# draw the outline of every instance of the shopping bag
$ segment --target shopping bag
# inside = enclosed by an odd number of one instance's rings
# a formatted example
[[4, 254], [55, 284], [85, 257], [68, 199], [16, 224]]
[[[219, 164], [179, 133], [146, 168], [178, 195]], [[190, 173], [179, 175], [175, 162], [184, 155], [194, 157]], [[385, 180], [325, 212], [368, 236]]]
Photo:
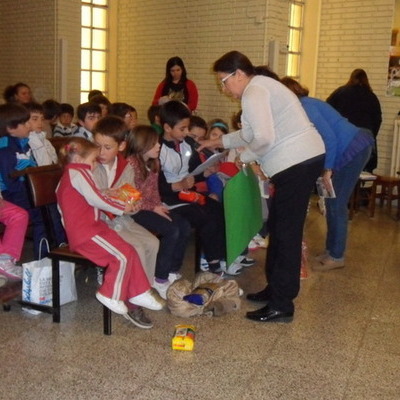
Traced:
[[226, 232], [227, 260], [227, 265], [229, 265], [241, 254], [254, 236], [261, 228], [263, 220], [262, 216], [261, 199], [258, 180], [251, 168], [247, 168], [241, 171], [228, 181], [224, 189], [224, 205]]
[[[22, 264], [23, 268], [22, 297], [23, 301], [52, 306], [52, 261], [48, 258], [42, 258], [44, 259], [28, 262]], [[77, 300], [77, 295], [74, 271], [75, 271], [75, 264], [70, 262], [60, 261], [60, 305], [62, 305]]]

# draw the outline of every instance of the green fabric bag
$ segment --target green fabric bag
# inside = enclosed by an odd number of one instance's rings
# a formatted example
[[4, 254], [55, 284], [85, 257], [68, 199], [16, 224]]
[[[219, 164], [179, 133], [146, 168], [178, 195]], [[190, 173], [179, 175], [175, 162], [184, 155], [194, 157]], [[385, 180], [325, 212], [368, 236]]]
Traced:
[[250, 167], [246, 167], [229, 180], [224, 189], [223, 200], [224, 204], [226, 235], [227, 257], [227, 266], [229, 266], [242, 252], [247, 246], [252, 238], [258, 233], [262, 226], [262, 213], [260, 189], [259, 190], [258, 179]]

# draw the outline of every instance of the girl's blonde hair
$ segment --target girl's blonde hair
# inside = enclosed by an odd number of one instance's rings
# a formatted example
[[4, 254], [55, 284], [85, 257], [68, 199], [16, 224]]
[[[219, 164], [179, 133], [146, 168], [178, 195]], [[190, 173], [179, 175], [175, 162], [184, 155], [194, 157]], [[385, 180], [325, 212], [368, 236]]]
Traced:
[[159, 140], [159, 135], [152, 126], [146, 125], [137, 125], [128, 135], [125, 155], [126, 157], [135, 156], [139, 164], [140, 173], [142, 179], [146, 179], [150, 171], [153, 172], [158, 172], [160, 167], [158, 159], [150, 159], [146, 161], [144, 160], [144, 156], [148, 151], [152, 149]]
[[60, 148], [59, 153], [59, 163], [64, 166], [70, 163], [76, 155], [81, 156], [79, 157], [85, 158], [94, 151], [98, 151], [98, 146], [94, 143], [83, 138], [77, 137], [70, 139], [67, 143]]

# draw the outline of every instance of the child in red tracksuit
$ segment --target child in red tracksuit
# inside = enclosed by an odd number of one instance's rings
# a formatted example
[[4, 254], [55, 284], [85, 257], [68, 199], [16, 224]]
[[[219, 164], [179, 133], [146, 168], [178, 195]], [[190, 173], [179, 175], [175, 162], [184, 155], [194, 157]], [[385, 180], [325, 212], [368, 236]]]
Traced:
[[119, 216], [132, 210], [132, 205], [123, 203], [100, 192], [93, 180], [92, 169], [98, 154], [98, 147], [93, 143], [81, 138], [74, 138], [60, 150], [60, 158], [64, 165], [64, 172], [56, 192], [59, 206], [71, 250], [76, 251], [98, 265], [106, 268], [103, 283], [96, 294], [96, 298], [113, 312], [124, 315], [128, 313], [127, 302], [157, 311], [163, 307], [149, 292], [150, 286], [142, 265], [135, 249], [124, 240], [104, 222], [99, 219], [99, 210], [103, 210]]

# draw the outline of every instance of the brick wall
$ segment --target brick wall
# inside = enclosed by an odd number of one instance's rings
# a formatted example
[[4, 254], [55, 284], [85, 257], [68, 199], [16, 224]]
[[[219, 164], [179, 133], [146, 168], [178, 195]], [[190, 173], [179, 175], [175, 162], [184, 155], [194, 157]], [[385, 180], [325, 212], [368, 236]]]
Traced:
[[21, 81], [27, 83], [31, 88], [36, 99], [40, 102], [48, 98], [59, 98], [60, 92], [60, 75], [59, 39], [63, 36], [68, 44], [67, 61], [67, 92], [65, 100], [75, 104], [79, 99], [78, 95], [80, 82], [79, 68], [80, 64], [80, 0], [1, 0], [0, 5], [0, 56], [2, 61], [0, 65], [0, 86], [2, 90], [8, 85]]
[[[229, 120], [232, 114], [239, 109], [239, 104], [220, 93], [211, 69], [212, 63], [225, 52], [234, 49], [244, 52], [256, 64], [268, 63], [268, 46], [271, 40], [276, 40], [284, 48], [287, 38], [288, 0], [200, 0], [195, 2], [187, 0], [174, 0], [164, 1], [112, 0], [112, 5], [117, 14], [116, 22], [111, 28], [116, 31], [116, 45], [111, 53], [116, 59], [116, 79], [112, 83], [112, 101], [126, 101], [138, 108], [140, 122], [146, 122], [146, 111], [151, 102], [157, 84], [163, 79], [166, 60], [176, 54], [183, 58], [187, 67], [189, 78], [196, 82], [200, 93], [198, 113], [207, 119], [219, 117]], [[80, 68], [80, 0], [1, 0], [0, 8], [0, 87], [19, 81], [26, 81], [32, 88], [38, 100], [59, 96], [65, 92], [65, 100], [75, 105], [79, 102]], [[384, 119], [378, 140], [380, 158], [378, 172], [385, 173], [389, 172], [393, 130], [393, 121], [400, 108], [400, 98], [386, 96], [386, 80], [394, 5], [394, 0], [321, 0], [321, 13], [315, 93], [316, 97], [324, 99], [337, 87], [346, 82], [351, 71], [359, 66], [367, 70], [372, 87], [381, 101]], [[67, 44], [66, 81], [60, 80], [60, 38]], [[279, 74], [284, 74], [286, 59], [282, 52], [279, 56]]]
[[380, 101], [383, 113], [383, 121], [378, 138], [379, 163], [376, 172], [385, 173], [389, 172], [392, 147], [394, 119], [400, 108], [400, 98], [386, 96], [386, 90], [389, 48], [391, 39], [391, 31], [394, 8], [394, 1], [390, 0], [351, 1], [341, 0], [322, 0], [318, 61], [317, 66], [316, 96], [325, 100], [333, 90], [347, 82], [351, 72], [356, 68], [362, 68], [366, 70], [372, 87]]
[[[178, 55], [184, 60], [190, 79], [194, 80], [198, 87], [200, 96], [198, 114], [207, 119], [219, 117], [229, 120], [232, 114], [239, 109], [239, 104], [221, 94], [211, 69], [214, 61], [225, 52], [235, 49], [243, 52], [256, 64], [265, 63], [269, 40], [277, 38], [286, 43], [287, 11], [287, 1], [272, 0], [267, 8], [266, 0], [234, 1], [203, 0], [195, 2], [174, 0], [166, 2], [151, 0], [145, 2], [128, 0], [119, 0], [118, 19], [118, 100], [125, 100], [137, 107], [140, 119], [146, 123], [146, 111], [150, 104], [157, 85], [165, 76], [165, 65], [168, 58]], [[284, 69], [284, 60], [279, 63]]]
[[54, 70], [55, 64], [55, 2], [43, 0], [32, 1], [28, 0], [17, 0], [13, 1], [0, 1], [0, 47], [1, 51], [0, 76], [1, 87], [21, 81], [30, 85], [37, 100], [43, 100], [53, 93], [53, 88], [55, 84]]

